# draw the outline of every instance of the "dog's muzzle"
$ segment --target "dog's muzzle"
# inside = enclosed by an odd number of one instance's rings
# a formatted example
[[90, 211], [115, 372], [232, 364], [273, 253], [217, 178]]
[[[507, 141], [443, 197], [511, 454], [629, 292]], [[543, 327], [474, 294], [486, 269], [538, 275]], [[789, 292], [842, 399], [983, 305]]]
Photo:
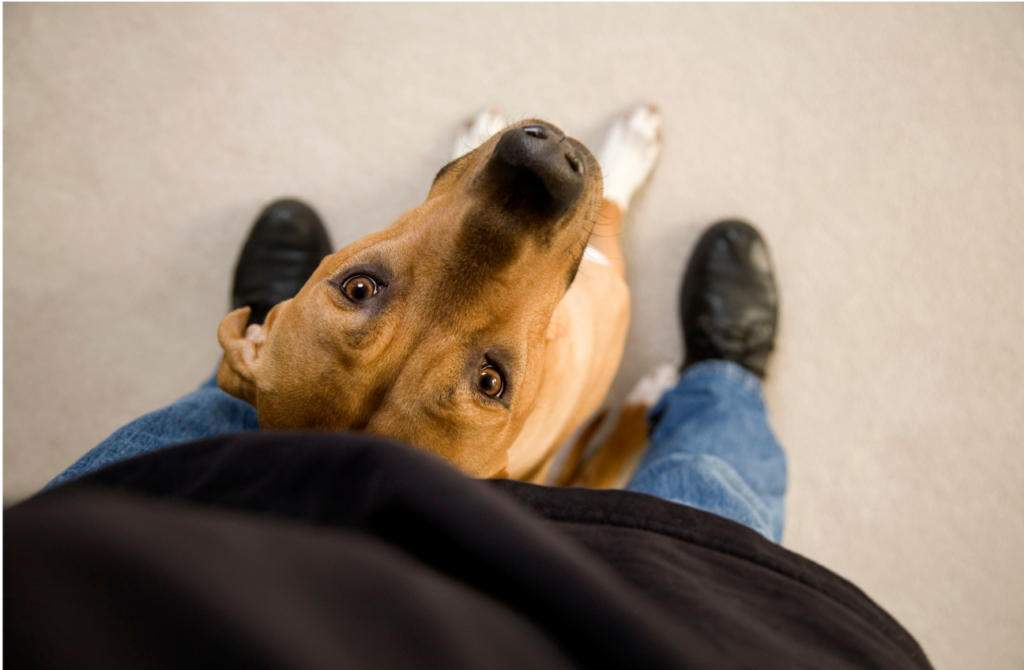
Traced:
[[550, 124], [538, 121], [523, 127], [507, 130], [499, 140], [485, 170], [484, 184], [494, 190], [495, 199], [503, 202], [511, 209], [526, 209], [551, 216], [563, 214], [578, 200], [584, 189], [586, 178], [586, 163], [574, 140], [568, 139], [561, 130]]

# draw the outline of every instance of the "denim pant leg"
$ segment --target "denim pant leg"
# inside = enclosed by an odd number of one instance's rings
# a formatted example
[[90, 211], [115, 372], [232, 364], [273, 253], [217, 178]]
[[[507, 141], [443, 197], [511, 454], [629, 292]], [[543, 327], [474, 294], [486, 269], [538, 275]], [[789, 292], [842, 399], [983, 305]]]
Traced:
[[215, 373], [200, 388], [169, 405], [139, 418], [119, 429], [45, 486], [44, 490], [75, 478], [114, 462], [167, 446], [201, 439], [228, 432], [259, 429], [256, 410], [250, 404], [232, 397], [217, 387]]
[[648, 415], [651, 426], [650, 446], [626, 489], [650, 494], [725, 517], [752, 528], [774, 542], [781, 541], [784, 521], [784, 495], [787, 483], [785, 454], [770, 428], [759, 379], [739, 365], [723, 360], [710, 360], [688, 367], [675, 387], [665, 393]]

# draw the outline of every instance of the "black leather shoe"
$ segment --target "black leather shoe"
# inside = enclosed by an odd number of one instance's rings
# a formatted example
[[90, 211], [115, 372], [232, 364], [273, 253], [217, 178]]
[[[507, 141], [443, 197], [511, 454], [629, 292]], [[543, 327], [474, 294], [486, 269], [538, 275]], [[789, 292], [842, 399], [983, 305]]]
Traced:
[[704, 233], [696, 245], [685, 274], [681, 293], [680, 308], [686, 351], [683, 369], [706, 359], [725, 359], [740, 365], [763, 379], [768, 356], [773, 349], [778, 316], [778, 299], [769, 255], [764, 241], [756, 229], [742, 221], [729, 220], [715, 224]]
[[233, 310], [249, 305], [252, 309], [248, 323], [262, 324], [271, 308], [280, 302], [294, 297], [317, 268], [322, 259], [331, 253], [331, 243], [327, 232], [316, 213], [301, 201], [285, 199], [274, 202], [263, 211], [253, 226], [244, 245], [236, 268], [232, 293]]

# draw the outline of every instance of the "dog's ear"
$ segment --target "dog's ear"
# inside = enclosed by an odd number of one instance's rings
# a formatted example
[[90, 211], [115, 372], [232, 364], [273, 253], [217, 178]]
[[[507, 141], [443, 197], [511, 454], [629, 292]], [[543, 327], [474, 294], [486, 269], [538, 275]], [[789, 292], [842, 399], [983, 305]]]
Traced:
[[250, 307], [243, 307], [228, 314], [221, 322], [218, 329], [218, 340], [224, 352], [217, 376], [218, 386], [227, 393], [255, 406], [256, 392], [257, 356], [257, 342], [246, 337], [247, 323], [251, 311]]

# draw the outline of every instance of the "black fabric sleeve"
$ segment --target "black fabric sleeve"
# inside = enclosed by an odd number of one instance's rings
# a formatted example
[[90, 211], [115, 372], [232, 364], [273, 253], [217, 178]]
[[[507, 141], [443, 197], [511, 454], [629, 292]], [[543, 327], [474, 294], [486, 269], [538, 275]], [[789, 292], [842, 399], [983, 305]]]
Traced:
[[851, 584], [731, 522], [638, 493], [541, 488], [514, 482], [474, 482], [426, 455], [390, 441], [363, 435], [263, 432], [224, 436], [133, 458], [47, 492], [5, 512], [5, 659], [14, 667], [293, 667], [297, 668], [516, 667], [760, 667], [930, 667], [910, 635]]

